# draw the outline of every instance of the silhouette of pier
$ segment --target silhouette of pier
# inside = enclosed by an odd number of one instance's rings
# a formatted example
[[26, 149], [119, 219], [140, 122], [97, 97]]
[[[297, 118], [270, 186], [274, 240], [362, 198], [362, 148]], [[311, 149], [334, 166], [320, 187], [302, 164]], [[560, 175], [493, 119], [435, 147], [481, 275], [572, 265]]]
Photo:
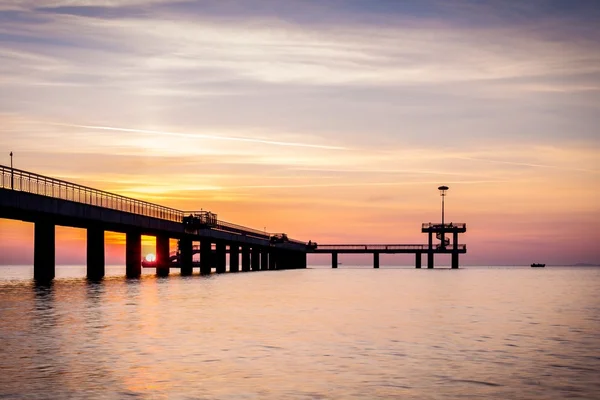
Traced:
[[[459, 254], [466, 253], [466, 244], [459, 244], [458, 234], [466, 232], [466, 223], [433, 224], [425, 222], [422, 226], [422, 233], [428, 233], [428, 244], [326, 244], [308, 245], [310, 253], [331, 254], [332, 268], [338, 268], [338, 254], [373, 254], [373, 267], [378, 269], [380, 265], [379, 258], [379, 254], [415, 254], [415, 268], [422, 268], [422, 255], [427, 254], [427, 268], [434, 268], [434, 254], [452, 254], [451, 268], [455, 269], [459, 267]], [[435, 234], [440, 243], [434, 243], [433, 236]], [[452, 241], [446, 235], [447, 234], [452, 234]]]
[[[415, 253], [415, 267], [421, 268], [421, 254], [427, 254], [427, 268], [434, 268], [434, 254], [452, 254], [452, 268], [459, 267], [459, 254], [466, 253], [466, 245], [458, 243], [458, 234], [466, 231], [466, 223], [422, 224], [422, 232], [428, 234], [428, 244], [328, 244], [324, 245], [292, 239], [283, 233], [269, 233], [218, 219], [216, 214], [208, 211], [183, 211], [10, 167], [0, 165], [0, 218], [20, 220], [34, 223], [34, 279], [44, 281], [53, 279], [55, 275], [55, 226], [62, 226], [87, 229], [87, 276], [91, 279], [102, 279], [105, 274], [105, 231], [123, 232], [126, 237], [126, 276], [139, 278], [142, 266], [156, 269], [157, 275], [166, 276], [174, 266], [181, 269], [181, 275], [191, 275], [194, 267], [199, 267], [201, 274], [227, 272], [227, 254], [229, 254], [229, 272], [251, 271], [307, 268], [308, 253], [328, 253], [332, 255], [332, 268], [338, 268], [338, 254], [373, 254], [373, 268], [379, 268], [379, 254]], [[156, 259], [142, 263], [141, 235], [156, 236]], [[170, 251], [170, 238], [178, 239], [178, 249], [174, 253]], [[200, 254], [200, 262], [193, 262], [193, 254]]]
[[227, 271], [226, 254], [230, 253], [229, 272], [241, 271], [306, 268], [306, 243], [280, 234], [273, 234], [217, 219], [217, 215], [206, 211], [183, 211], [119, 195], [26, 171], [0, 166], [0, 218], [16, 219], [34, 223], [34, 279], [43, 281], [52, 280], [55, 275], [55, 225], [87, 229], [87, 276], [92, 279], [102, 279], [105, 274], [105, 231], [126, 233], [126, 276], [139, 278], [142, 266], [141, 235], [156, 236], [156, 260], [154, 265], [158, 275], [168, 275], [173, 263], [168, 240], [175, 237], [179, 244], [177, 263], [182, 275], [190, 275], [193, 271], [194, 242], [199, 242], [196, 248], [200, 255], [200, 274], [210, 274], [213, 268], [218, 274]]

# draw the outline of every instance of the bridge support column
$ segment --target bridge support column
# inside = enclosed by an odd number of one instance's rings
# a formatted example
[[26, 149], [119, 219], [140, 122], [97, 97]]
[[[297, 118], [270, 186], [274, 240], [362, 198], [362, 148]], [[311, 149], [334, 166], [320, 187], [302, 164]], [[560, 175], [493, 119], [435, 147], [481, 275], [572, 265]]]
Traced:
[[235, 244], [230, 244], [229, 246], [230, 250], [230, 254], [229, 269], [230, 272], [239, 272], [239, 245]]
[[271, 250], [269, 253], [268, 260], [268, 266], [269, 270], [276, 270], [277, 268], [277, 254], [275, 250]]
[[193, 247], [192, 240], [188, 238], [183, 238], [179, 240], [179, 260], [181, 275], [188, 276], [193, 274]]
[[455, 230], [453, 233], [453, 246], [451, 266], [452, 269], [458, 269], [459, 267], [459, 263], [458, 242], [458, 232]]
[[434, 268], [434, 263], [433, 242], [433, 234], [430, 230], [428, 233], [428, 243], [427, 264], [427, 268]]
[[263, 250], [260, 255], [261, 259], [261, 270], [269, 270], [269, 254], [267, 250]]
[[36, 221], [34, 228], [34, 279], [37, 281], [51, 281], [55, 276], [55, 225], [48, 221]]
[[161, 276], [168, 276], [170, 272], [171, 261], [170, 260], [170, 249], [169, 236], [160, 235], [156, 237], [156, 275]]
[[260, 269], [260, 251], [257, 247], [253, 247], [251, 251], [251, 267], [252, 271], [259, 271]]
[[299, 264], [298, 268], [305, 269], [307, 268], [307, 253], [305, 252], [300, 252], [298, 256]]
[[451, 259], [451, 268], [454, 269], [458, 269], [459, 267], [459, 253], [457, 252], [452, 252]]
[[332, 252], [332, 268], [338, 268], [338, 253], [336, 252]]
[[420, 269], [421, 269], [422, 265], [422, 254], [419, 252], [417, 252], [415, 256], [415, 268]]
[[216, 272], [219, 273], [225, 273], [226, 271], [226, 246], [224, 242], [220, 241], [216, 243]]
[[91, 280], [99, 280], [105, 277], [105, 238], [103, 229], [95, 227], [91, 227], [87, 229], [87, 244], [86, 242], [87, 252], [86, 256], [87, 260], [87, 278]]
[[373, 267], [376, 269], [378, 269], [380, 265], [379, 254], [378, 252], [374, 252], [373, 255]]
[[285, 250], [280, 250], [278, 253], [277, 265], [277, 269], [280, 270], [285, 270], [292, 269], [293, 267], [293, 259], [291, 256], [289, 251]]
[[242, 263], [242, 271], [245, 272], [250, 271], [250, 250], [247, 246], [243, 245], [241, 250], [242, 256], [241, 255]]
[[212, 263], [212, 244], [209, 239], [204, 239], [200, 241], [200, 271], [201, 275], [207, 275], [211, 273]]
[[132, 278], [138, 278], [141, 274], [141, 234], [138, 232], [126, 232], [126, 273], [127, 277]]

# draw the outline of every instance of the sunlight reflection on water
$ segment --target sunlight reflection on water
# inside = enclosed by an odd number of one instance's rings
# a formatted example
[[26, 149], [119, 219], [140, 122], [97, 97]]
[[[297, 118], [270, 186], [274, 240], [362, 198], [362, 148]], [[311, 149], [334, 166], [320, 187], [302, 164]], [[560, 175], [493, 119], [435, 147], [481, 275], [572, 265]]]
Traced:
[[[38, 286], [20, 276], [29, 272], [17, 268], [0, 279], [0, 339], [0, 398], [199, 398], [222, 399], [259, 398], [285, 399], [312, 398], [484, 398], [594, 398], [600, 389], [596, 371], [600, 370], [600, 301], [600, 270], [585, 268], [435, 270], [379, 269], [297, 270], [184, 277], [174, 274], [164, 279], [148, 274], [136, 281], [114, 276], [96, 284], [81, 278], [59, 278], [52, 285]], [[58, 272], [57, 276], [74, 275], [73, 270]], [[109, 274], [122, 274], [122, 269], [109, 269]]]

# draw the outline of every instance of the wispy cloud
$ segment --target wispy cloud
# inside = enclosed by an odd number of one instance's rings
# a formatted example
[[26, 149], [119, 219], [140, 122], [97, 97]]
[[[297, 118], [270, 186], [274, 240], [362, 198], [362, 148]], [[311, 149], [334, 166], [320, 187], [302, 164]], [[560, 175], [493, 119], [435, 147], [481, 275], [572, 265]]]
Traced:
[[344, 147], [302, 143], [276, 141], [264, 139], [238, 137], [214, 135], [176, 132], [149, 130], [128, 128], [101, 126], [83, 125], [69, 124], [55, 123], [52, 125], [94, 130], [115, 131], [120, 132], [137, 133], [167, 136], [174, 136], [186, 138], [206, 139], [215, 140], [236, 141], [280, 146], [303, 147], [336, 150], [344, 150]]

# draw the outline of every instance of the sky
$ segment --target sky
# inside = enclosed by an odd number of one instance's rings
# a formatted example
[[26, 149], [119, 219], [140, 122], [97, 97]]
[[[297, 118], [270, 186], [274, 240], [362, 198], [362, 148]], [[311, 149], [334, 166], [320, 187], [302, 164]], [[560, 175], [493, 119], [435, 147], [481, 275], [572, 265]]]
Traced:
[[[0, 0], [0, 164], [10, 165], [9, 152], [14, 151], [14, 167], [181, 209], [210, 209], [224, 220], [320, 243], [426, 243], [420, 223], [441, 221], [438, 185], [447, 184], [446, 221], [468, 223], [462, 242], [467, 244], [468, 254], [460, 258], [463, 265], [505, 265], [599, 263], [600, 185], [600, 3], [595, 0], [476, 1], [472, 0], [244, 0]], [[0, 219], [0, 265], [32, 263], [33, 224]], [[85, 262], [85, 230], [58, 227], [57, 264]], [[107, 235], [107, 262], [121, 263], [124, 258], [123, 236], [111, 233]], [[386, 258], [383, 262], [411, 264], [413, 258]], [[144, 249], [151, 248], [152, 238], [147, 238]]]

